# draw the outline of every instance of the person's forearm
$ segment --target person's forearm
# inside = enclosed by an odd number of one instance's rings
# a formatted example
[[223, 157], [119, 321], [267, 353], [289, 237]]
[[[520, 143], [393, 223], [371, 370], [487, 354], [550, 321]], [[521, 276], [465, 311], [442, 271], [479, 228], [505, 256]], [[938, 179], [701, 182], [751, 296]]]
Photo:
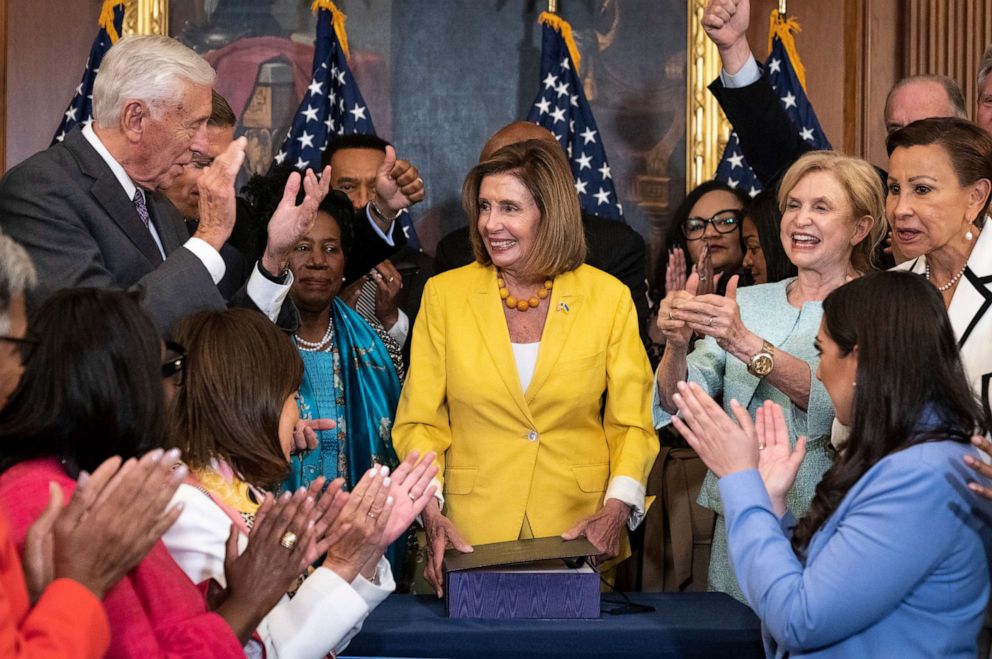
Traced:
[[748, 42], [746, 36], [743, 36], [730, 46], [724, 49], [719, 49], [719, 51], [724, 71], [730, 75], [734, 75], [741, 70], [748, 60], [751, 55], [751, 50]]
[[657, 371], [658, 391], [659, 400], [662, 408], [670, 414], [675, 414], [677, 410], [672, 398], [676, 390], [677, 383], [687, 377], [687, 363], [688, 345], [678, 345], [670, 341], [667, 344]]
[[228, 596], [220, 606], [216, 609], [216, 613], [222, 617], [229, 625], [241, 644], [244, 645], [248, 643], [253, 633], [271, 608], [275, 605], [274, 601], [271, 606], [265, 606], [257, 602], [251, 602], [242, 597], [234, 596]]
[[[802, 360], [776, 348], [774, 352], [774, 367], [772, 371], [765, 379], [773, 386], [786, 394], [795, 405], [804, 411], [808, 409], [811, 381], [811, 371], [808, 363]], [[749, 333], [744, 337], [728, 347], [728, 352], [745, 364], [749, 364], [752, 357], [761, 350], [763, 343], [762, 337]]]

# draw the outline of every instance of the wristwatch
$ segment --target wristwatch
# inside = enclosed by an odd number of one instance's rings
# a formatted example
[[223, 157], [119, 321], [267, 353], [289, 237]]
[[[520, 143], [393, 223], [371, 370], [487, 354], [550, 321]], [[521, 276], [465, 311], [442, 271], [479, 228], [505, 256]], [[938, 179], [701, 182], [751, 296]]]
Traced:
[[764, 378], [771, 373], [774, 367], [774, 346], [766, 340], [762, 340], [762, 349], [754, 355], [747, 366], [748, 372], [760, 378]]

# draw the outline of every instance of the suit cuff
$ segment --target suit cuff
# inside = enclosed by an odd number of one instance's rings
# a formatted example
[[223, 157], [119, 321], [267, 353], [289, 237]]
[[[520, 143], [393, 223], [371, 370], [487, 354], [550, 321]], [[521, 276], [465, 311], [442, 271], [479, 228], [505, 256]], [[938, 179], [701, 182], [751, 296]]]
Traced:
[[395, 590], [396, 585], [389, 562], [385, 557], [381, 557], [376, 567], [375, 575], [371, 581], [359, 574], [351, 584], [354, 589], [365, 602], [369, 610], [373, 610], [387, 598]]
[[384, 233], [375, 220], [372, 215], [371, 202], [369, 202], [365, 208], [365, 214], [366, 218], [374, 232], [388, 245], [391, 247], [395, 247], [394, 241], [392, 238], [393, 229], [396, 219], [396, 218], [391, 222], [387, 233]]
[[625, 476], [615, 476], [610, 482], [604, 498], [604, 502], [609, 499], [615, 499], [630, 506], [630, 515], [628, 519], [628, 527], [633, 531], [638, 527], [645, 515], [645, 487], [635, 479]]
[[409, 317], [399, 308], [397, 320], [394, 324], [387, 332], [391, 338], [393, 338], [400, 347], [404, 346], [408, 336], [410, 326]]
[[724, 87], [732, 89], [746, 87], [756, 82], [761, 76], [761, 72], [752, 53], [742, 68], [735, 74], [731, 75], [721, 68], [720, 74], [720, 80]]
[[203, 264], [209, 272], [214, 283], [216, 286], [223, 278], [226, 270], [226, 266], [223, 259], [215, 249], [205, 241], [199, 238], [191, 237], [183, 245], [196, 256]]
[[291, 272], [287, 272], [285, 283], [279, 283], [272, 281], [263, 274], [260, 269], [260, 263], [256, 263], [247, 285], [247, 294], [252, 301], [274, 324], [279, 317], [280, 311], [294, 280]]

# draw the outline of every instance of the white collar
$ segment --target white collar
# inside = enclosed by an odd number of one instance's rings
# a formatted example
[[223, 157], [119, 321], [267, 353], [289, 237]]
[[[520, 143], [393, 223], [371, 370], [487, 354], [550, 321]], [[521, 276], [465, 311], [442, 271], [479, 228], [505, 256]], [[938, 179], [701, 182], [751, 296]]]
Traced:
[[94, 131], [91, 124], [86, 124], [82, 130], [82, 135], [96, 151], [107, 164], [125, 191], [129, 200], [133, 200], [137, 187], [123, 167], [112, 155], [106, 148]]

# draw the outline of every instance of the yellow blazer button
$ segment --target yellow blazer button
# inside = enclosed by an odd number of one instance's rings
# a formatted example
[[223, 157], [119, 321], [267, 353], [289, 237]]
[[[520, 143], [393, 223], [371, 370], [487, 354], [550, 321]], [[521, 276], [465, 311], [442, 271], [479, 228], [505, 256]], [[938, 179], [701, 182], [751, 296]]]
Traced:
[[530, 441], [537, 441], [538, 437], [538, 433], [537, 432], [532, 430], [528, 433], [527, 438]]

